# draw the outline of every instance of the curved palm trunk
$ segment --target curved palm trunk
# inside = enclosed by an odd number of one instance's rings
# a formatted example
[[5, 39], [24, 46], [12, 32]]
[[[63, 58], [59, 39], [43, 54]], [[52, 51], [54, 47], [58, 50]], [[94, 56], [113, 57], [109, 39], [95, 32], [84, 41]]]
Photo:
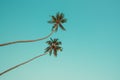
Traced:
[[42, 56], [48, 54], [46, 53], [42, 54], [41, 54], [30, 59], [17, 65], [10, 68], [0, 73], [0, 77], [1, 76], [6, 73], [12, 70], [21, 66], [34, 60]]
[[11, 42], [0, 44], [0, 46], [5, 46], [18, 43], [25, 43], [30, 42], [34, 42], [38, 41], [43, 40], [51, 36], [54, 32], [54, 30], [52, 30], [52, 32], [48, 35], [42, 38], [37, 39], [33, 40], [20, 40]]

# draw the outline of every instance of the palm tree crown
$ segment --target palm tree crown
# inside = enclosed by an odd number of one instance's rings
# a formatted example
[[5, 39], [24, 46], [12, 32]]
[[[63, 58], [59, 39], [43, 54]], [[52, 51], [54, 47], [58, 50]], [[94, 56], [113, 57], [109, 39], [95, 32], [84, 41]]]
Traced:
[[53, 19], [47, 22], [53, 24], [54, 24], [53, 28], [51, 29], [57, 31], [58, 29], [58, 25], [62, 30], [66, 30], [65, 29], [62, 24], [63, 23], [64, 23], [68, 20], [64, 18], [64, 14], [63, 13], [59, 13], [59, 11], [55, 16], [51, 16], [52, 18]]
[[59, 40], [58, 42], [58, 39], [54, 39], [50, 38], [50, 40], [46, 42], [49, 46], [45, 49], [45, 53], [48, 52], [49, 52], [50, 56], [51, 55], [53, 51], [54, 56], [57, 56], [57, 51], [62, 51], [62, 47], [59, 46], [62, 44]]

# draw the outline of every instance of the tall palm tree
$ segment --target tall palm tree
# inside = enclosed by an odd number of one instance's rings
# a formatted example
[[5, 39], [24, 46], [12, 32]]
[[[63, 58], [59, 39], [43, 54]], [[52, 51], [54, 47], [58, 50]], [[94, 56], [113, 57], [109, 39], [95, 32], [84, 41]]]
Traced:
[[55, 16], [51, 16], [52, 18], [52, 20], [48, 21], [48, 23], [53, 24], [54, 24], [52, 30], [53, 30], [57, 31], [58, 29], [59, 26], [62, 30], [65, 30], [64, 26], [62, 24], [66, 22], [68, 20], [64, 18], [64, 14], [63, 13], [59, 13], [59, 11]]
[[58, 30], [58, 27], [59, 25], [62, 30], [66, 30], [65, 29], [62, 24], [63, 22], [64, 24], [67, 20], [64, 18], [64, 14], [62, 13], [57, 13], [56, 16], [52, 16], [52, 20], [47, 22], [49, 23], [53, 23], [54, 25], [50, 34], [42, 38], [40, 38], [32, 40], [19, 40], [11, 42], [7, 42], [7, 43], [0, 44], [0, 46], [5, 46], [18, 43], [23, 43], [34, 42], [38, 41], [43, 40], [51, 36], [54, 32]]
[[62, 51], [62, 47], [58, 46], [61, 45], [61, 42], [57, 40], [59, 39], [51, 39], [51, 40], [46, 42], [49, 46], [46, 48], [44, 53], [34, 57], [26, 61], [19, 64], [8, 69], [0, 73], [0, 77], [1, 76], [6, 73], [21, 66], [34, 60], [38, 58], [47, 54], [49, 53], [47, 52], [49, 52], [51, 56], [52, 50], [55, 57], [56, 55], [57, 57], [57, 52], [58, 50]]

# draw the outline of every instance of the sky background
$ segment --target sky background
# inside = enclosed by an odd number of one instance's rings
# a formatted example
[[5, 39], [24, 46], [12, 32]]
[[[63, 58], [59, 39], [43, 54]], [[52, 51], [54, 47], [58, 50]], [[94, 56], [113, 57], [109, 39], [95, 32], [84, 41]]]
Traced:
[[[1, 76], [0, 75], [0, 80], [120, 80], [120, 0], [0, 0], [0, 44], [6, 42], [18, 40], [35, 39], [43, 37], [49, 34], [53, 25], [47, 23], [47, 21], [51, 19], [50, 15], [54, 15], [58, 12], [62, 12], [65, 14], [65, 18], [67, 18], [67, 23], [63, 24], [66, 29], [66, 32], [59, 29], [57, 33], [54, 34], [50, 37], [55, 38], [59, 38], [60, 41], [62, 41], [63, 52], [59, 52], [57, 57], [46, 55], [39, 58], [34, 61], [9, 72]], [[40, 54], [44, 54], [44, 49], [48, 46], [45, 43], [49, 38], [48, 39], [41, 41], [33, 43], [16, 44], [2, 47], [0, 47], [0, 72], [1, 72], [13, 66], [31, 58]]]

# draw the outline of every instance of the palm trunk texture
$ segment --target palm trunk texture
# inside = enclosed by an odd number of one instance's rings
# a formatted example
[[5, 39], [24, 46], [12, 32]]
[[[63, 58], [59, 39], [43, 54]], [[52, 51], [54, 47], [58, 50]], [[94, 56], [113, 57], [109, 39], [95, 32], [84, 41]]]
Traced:
[[46, 39], [47, 38], [51, 36], [54, 32], [54, 29], [50, 34], [42, 38], [37, 39], [33, 40], [21, 40], [10, 42], [5, 43], [1, 44], [0, 45], [1, 46], [5, 46], [18, 43], [26, 43], [31, 42], [35, 42]]
[[0, 73], [0, 77], [1, 76], [6, 73], [8, 72], [21, 66], [34, 60], [38, 58], [47, 54], [48, 53], [43, 53], [45, 54], [41, 54], [30, 59], [26, 61], [12, 67]]

